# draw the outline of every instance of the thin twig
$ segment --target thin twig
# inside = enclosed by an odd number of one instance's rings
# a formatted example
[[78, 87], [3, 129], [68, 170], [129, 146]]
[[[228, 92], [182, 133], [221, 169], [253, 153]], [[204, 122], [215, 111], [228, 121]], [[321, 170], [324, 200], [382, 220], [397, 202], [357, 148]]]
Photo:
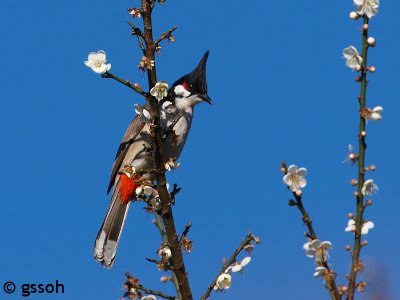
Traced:
[[192, 225], [192, 222], [191, 222], [186, 225], [184, 230], [182, 234], [181, 235], [180, 240], [179, 238], [179, 243], [181, 243], [182, 239], [188, 234]]
[[172, 296], [170, 296], [162, 292], [149, 289], [139, 284], [140, 285], [132, 285], [133, 288], [138, 289], [146, 293], [147, 294], [158, 296], [165, 299], [172, 300], [176, 300], [176, 297]]
[[154, 290], [147, 288], [137, 282], [139, 282], [139, 280], [133, 277], [129, 272], [125, 272], [125, 277], [126, 275], [127, 280], [125, 283], [126, 286], [128, 291], [132, 288], [143, 291], [144, 292], [147, 294], [158, 296], [165, 299], [171, 300], [175, 300], [176, 298], [177, 297], [170, 296], [162, 292]]
[[[291, 192], [295, 198], [294, 205], [298, 208], [301, 213], [303, 222], [305, 223], [308, 229], [307, 236], [313, 240], [318, 239], [316, 232], [313, 226], [312, 221], [304, 206], [302, 202], [302, 196], [295, 193], [297, 192]], [[337, 300], [342, 299], [338, 292], [335, 279], [336, 279], [336, 274], [332, 272], [327, 262], [323, 260], [322, 264], [327, 270], [330, 275], [326, 280], [326, 287], [330, 294], [332, 300]], [[282, 169], [286, 175], [287, 172], [287, 166], [284, 160], [281, 164], [281, 171]]]
[[145, 54], [146, 56], [146, 50], [143, 41], [144, 37], [142, 31], [141, 32], [140, 28], [136, 27], [132, 21], [128, 21], [128, 23], [130, 26], [134, 35], [136, 36], [138, 40], [139, 46], [144, 56]]
[[225, 272], [228, 267], [236, 261], [236, 258], [243, 249], [253, 241], [254, 241], [254, 235], [250, 232], [244, 239], [237, 249], [233, 253], [228, 261], [224, 263], [220, 271], [216, 277], [213, 281], [209, 286], [204, 294], [201, 298], [201, 300], [204, 300], [208, 298], [213, 290], [215, 286], [219, 276]]
[[169, 38], [173, 32], [177, 29], [177, 26], [174, 26], [174, 27], [170, 29], [166, 32], [162, 33], [160, 37], [156, 42], [155, 40], [155, 45], [158, 46], [160, 42], [164, 40], [165, 39]]
[[105, 78], [109, 78], [113, 79], [130, 88], [147, 99], [148, 95], [139, 87], [131, 83], [130, 81], [122, 79], [119, 77], [107, 71], [106, 73], [102, 74], [102, 77]]

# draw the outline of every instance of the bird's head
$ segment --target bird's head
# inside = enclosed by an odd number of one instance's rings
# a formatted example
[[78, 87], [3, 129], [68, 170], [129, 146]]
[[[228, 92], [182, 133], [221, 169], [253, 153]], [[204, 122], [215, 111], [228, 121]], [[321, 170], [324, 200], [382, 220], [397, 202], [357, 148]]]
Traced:
[[207, 93], [206, 68], [206, 64], [209, 53], [208, 50], [203, 56], [196, 68], [190, 73], [182, 77], [175, 82], [169, 92], [172, 98], [186, 98], [191, 100], [195, 104], [204, 101], [212, 105], [212, 101]]

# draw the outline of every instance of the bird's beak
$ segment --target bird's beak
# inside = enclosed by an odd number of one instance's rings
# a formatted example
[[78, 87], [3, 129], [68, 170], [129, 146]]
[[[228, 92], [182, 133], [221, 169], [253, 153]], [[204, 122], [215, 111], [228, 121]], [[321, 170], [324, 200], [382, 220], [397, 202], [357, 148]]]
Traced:
[[202, 94], [204, 95], [199, 95], [200, 98], [204, 101], [211, 105], [212, 105], [212, 101], [210, 97], [206, 94]]

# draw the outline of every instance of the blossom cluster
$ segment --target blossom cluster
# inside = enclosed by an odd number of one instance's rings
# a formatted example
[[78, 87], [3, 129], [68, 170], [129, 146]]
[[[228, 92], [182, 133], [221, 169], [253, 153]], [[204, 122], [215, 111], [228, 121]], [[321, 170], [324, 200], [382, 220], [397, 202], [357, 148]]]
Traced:
[[250, 263], [251, 259], [251, 257], [247, 256], [242, 261], [234, 263], [226, 269], [224, 273], [220, 274], [217, 279], [213, 290], [220, 291], [225, 289], [229, 289], [231, 286], [232, 281], [232, 277], [230, 273], [234, 273], [243, 271], [244, 267]]
[[303, 245], [303, 249], [304, 249], [307, 256], [313, 258], [311, 257], [315, 257], [316, 264], [317, 266], [314, 273], [314, 277], [318, 277], [326, 275], [328, 273], [328, 269], [324, 266], [326, 265], [329, 258], [329, 254], [328, 251], [332, 249], [332, 243], [329, 241], [324, 241], [322, 242], [318, 239], [313, 239], [315, 240], [310, 240]]

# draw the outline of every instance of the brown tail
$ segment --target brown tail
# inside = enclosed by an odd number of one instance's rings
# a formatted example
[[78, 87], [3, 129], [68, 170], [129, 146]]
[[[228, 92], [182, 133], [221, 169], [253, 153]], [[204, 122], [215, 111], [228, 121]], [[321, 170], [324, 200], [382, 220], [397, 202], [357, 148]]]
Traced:
[[130, 203], [126, 204], [121, 204], [121, 201], [119, 199], [119, 181], [114, 187], [113, 193], [109, 209], [101, 227], [95, 241], [94, 246], [94, 256], [96, 260], [109, 269], [113, 266], [118, 246], [118, 244]]

